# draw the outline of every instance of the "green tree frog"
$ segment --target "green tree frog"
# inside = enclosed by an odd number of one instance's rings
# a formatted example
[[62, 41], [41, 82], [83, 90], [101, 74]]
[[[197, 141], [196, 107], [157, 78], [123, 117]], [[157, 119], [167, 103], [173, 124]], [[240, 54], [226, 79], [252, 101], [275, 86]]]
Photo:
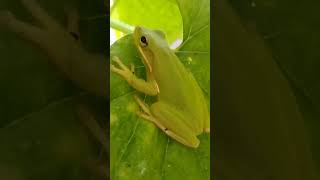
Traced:
[[146, 80], [138, 78], [131, 69], [124, 65], [118, 57], [114, 57], [113, 60], [117, 66], [111, 65], [111, 71], [121, 76], [136, 90], [150, 96], [157, 96], [157, 101], [149, 106], [136, 96], [133, 96], [142, 110], [137, 115], [152, 122], [169, 136], [179, 142], [187, 146], [195, 148], [199, 146], [200, 142], [197, 136], [204, 132], [210, 133], [210, 117], [207, 105], [202, 91], [192, 73], [187, 70], [174, 52], [169, 46], [162, 31], [156, 30], [150, 30], [143, 27], [136, 27], [133, 34], [135, 44], [142, 57], [142, 61], [146, 69]]

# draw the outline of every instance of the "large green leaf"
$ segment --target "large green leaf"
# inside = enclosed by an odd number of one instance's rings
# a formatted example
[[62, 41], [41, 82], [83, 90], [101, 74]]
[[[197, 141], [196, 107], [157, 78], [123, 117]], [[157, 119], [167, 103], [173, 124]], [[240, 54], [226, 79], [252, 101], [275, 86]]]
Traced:
[[[88, 138], [86, 129], [80, 126], [81, 122], [76, 120], [73, 106], [75, 98], [82, 94], [79, 89], [66, 79], [62, 73], [54, 66], [50, 63], [48, 57], [39, 49], [30, 43], [20, 38], [15, 34], [7, 31], [5, 27], [0, 26], [0, 52], [1, 56], [0, 69], [0, 82], [2, 85], [0, 91], [0, 142], [1, 146], [0, 157], [0, 179], [21, 179], [87, 179], [90, 175], [84, 166], [86, 160], [98, 157], [95, 145], [92, 140]], [[63, 8], [67, 3], [78, 5], [81, 17], [81, 37], [85, 45], [89, 50], [98, 52], [105, 48], [105, 39], [100, 36], [106, 37], [105, 32], [106, 27], [104, 19], [87, 19], [99, 15], [103, 15], [106, 9], [101, 1], [70, 0], [66, 1], [59, 0], [53, 1], [37, 0], [42, 7], [48, 11], [48, 13], [62, 23], [65, 23], [65, 14]], [[27, 22], [34, 22], [33, 18], [22, 6], [20, 0], [5, 0], [0, 2], [1, 10], [10, 10], [17, 18]]]
[[[153, 124], [143, 119], [139, 118], [136, 114], [138, 107], [132, 96], [135, 92], [124, 80], [113, 73], [110, 73], [110, 84], [111, 90], [110, 98], [111, 104], [110, 113], [110, 163], [111, 179], [209, 179], [210, 175], [210, 134], [203, 134], [199, 136], [201, 142], [199, 148], [192, 149], [178, 143], [167, 136]], [[188, 0], [190, 1], [178, 1], [177, 4], [183, 17], [183, 31], [189, 33], [184, 33], [184, 42], [177, 52], [177, 54], [184, 64], [186, 68], [190, 69], [195, 76], [206, 96], [209, 104], [210, 91], [209, 80], [210, 69], [209, 68], [210, 62], [209, 19], [209, 0], [196, 1]], [[139, 55], [133, 43], [132, 35], [127, 35], [111, 46], [111, 56], [118, 56], [126, 65], [134, 64], [136, 68], [136, 73], [138, 77], [144, 77], [144, 67], [139, 59]], [[137, 22], [138, 25], [144, 25], [144, 17]], [[165, 28], [167, 23], [160, 25]]]

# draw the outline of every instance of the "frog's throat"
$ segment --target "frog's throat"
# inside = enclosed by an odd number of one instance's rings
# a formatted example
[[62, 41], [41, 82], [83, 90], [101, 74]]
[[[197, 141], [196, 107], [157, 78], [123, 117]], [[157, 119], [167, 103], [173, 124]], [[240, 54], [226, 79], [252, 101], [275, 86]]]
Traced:
[[142, 56], [143, 56], [143, 60], [146, 64], [148, 67], [146, 68], [150, 71], [148, 72], [152, 72], [152, 68], [150, 62], [149, 61], [143, 52], [140, 46], [138, 46], [139, 51]]

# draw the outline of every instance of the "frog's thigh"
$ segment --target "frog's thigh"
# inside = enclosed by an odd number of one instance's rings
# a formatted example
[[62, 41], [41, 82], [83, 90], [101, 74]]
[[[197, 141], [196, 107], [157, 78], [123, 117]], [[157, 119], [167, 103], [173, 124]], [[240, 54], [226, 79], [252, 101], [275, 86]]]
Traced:
[[168, 135], [179, 142], [187, 146], [194, 147], [194, 148], [198, 147], [199, 143], [200, 143], [194, 132], [191, 128], [187, 126], [185, 122], [187, 118], [184, 114], [174, 109], [173, 107], [161, 102], [155, 102], [150, 108], [150, 109], [154, 117], [155, 124], [159, 124], [164, 127], [163, 131]]

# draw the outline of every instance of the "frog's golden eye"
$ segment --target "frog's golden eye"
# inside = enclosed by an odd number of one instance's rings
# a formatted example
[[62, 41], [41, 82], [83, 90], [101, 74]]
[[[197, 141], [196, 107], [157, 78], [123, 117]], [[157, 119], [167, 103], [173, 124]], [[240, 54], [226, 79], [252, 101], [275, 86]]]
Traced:
[[143, 47], [146, 47], [148, 44], [147, 40], [145, 36], [141, 36], [140, 40]]

